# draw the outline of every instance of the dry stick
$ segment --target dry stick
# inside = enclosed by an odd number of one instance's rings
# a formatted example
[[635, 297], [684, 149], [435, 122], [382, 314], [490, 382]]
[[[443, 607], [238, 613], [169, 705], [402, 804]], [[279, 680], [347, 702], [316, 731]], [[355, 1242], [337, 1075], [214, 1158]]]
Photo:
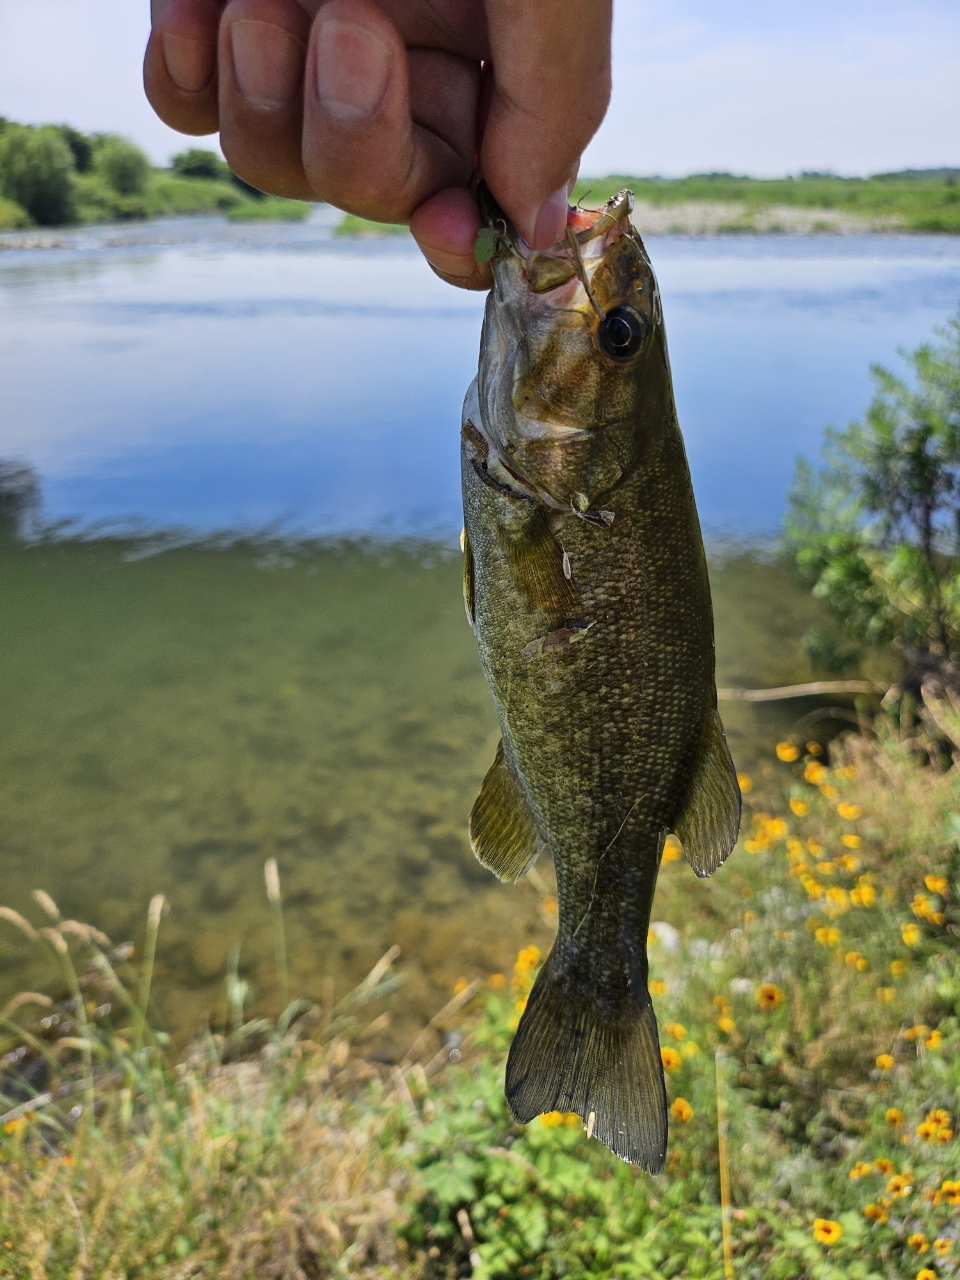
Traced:
[[275, 960], [281, 1013], [287, 1009], [289, 1000], [288, 964], [278, 867], [275, 858], [269, 858], [264, 865], [264, 872], [266, 891], [271, 910], [275, 951]]
[[464, 1208], [460, 1208], [457, 1213], [457, 1221], [463, 1238], [468, 1247], [471, 1273], [482, 1264], [482, 1259], [476, 1247], [475, 1237], [468, 1211]]
[[457, 1011], [473, 997], [483, 984], [483, 979], [476, 979], [462, 991], [456, 995], [434, 1015], [413, 1042], [404, 1057], [402, 1065], [406, 1066], [412, 1063], [422, 1046], [428, 1038], [431, 1031], [443, 1020]]
[[153, 896], [149, 905], [144, 951], [144, 962], [138, 991], [138, 1021], [134, 1052], [138, 1055], [142, 1048], [156, 951], [157, 938], [161, 916], [166, 903], [162, 894]]
[[720, 1175], [721, 1217], [724, 1272], [724, 1280], [734, 1280], [735, 1274], [733, 1264], [731, 1227], [730, 1222], [731, 1208], [728, 1141], [728, 1123], [726, 1103], [723, 1087], [722, 1065], [723, 1059], [722, 1051], [718, 1047], [715, 1057], [719, 1165]]
[[849, 681], [820, 681], [765, 689], [721, 688], [717, 690], [718, 700], [730, 701], [737, 700], [759, 702], [783, 700], [800, 697], [833, 694], [871, 694], [879, 696], [886, 694], [891, 686], [867, 680], [851, 680]]

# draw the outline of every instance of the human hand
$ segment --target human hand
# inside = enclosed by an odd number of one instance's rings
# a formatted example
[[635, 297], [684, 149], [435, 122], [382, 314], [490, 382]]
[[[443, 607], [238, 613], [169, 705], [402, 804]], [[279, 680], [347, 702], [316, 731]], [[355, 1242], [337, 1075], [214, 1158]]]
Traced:
[[480, 218], [470, 183], [479, 171], [505, 212], [532, 248], [545, 248], [564, 236], [568, 193], [583, 149], [603, 118], [609, 97], [611, 0], [290, 0], [152, 0], [153, 29], [145, 54], [144, 83], [154, 111], [171, 127], [189, 135], [219, 132], [223, 151], [235, 173], [261, 190], [288, 197], [324, 201], [369, 219], [408, 223], [432, 269], [448, 282], [467, 288], [489, 288], [491, 272], [473, 259]]

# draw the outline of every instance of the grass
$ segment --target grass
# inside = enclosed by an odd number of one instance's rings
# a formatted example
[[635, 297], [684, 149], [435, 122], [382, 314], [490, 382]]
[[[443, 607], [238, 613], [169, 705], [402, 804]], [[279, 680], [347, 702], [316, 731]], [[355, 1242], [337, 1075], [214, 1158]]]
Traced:
[[408, 227], [404, 224], [395, 224], [373, 221], [347, 212], [334, 230], [334, 234], [339, 237], [359, 237], [363, 238], [404, 235], [408, 233]]
[[[511, 974], [491, 974], [482, 987], [458, 981], [452, 1001], [415, 1045], [389, 1062], [364, 1060], [390, 990], [393, 952], [336, 1008], [293, 1001], [275, 1020], [248, 1019], [236, 952], [228, 967], [223, 1015], [174, 1063], [150, 1009], [149, 953], [163, 909], [155, 899], [142, 967], [38, 895], [32, 922], [5, 910], [5, 926], [29, 935], [61, 968], [62, 997], [26, 996], [5, 1011], [7, 1093], [15, 1070], [34, 1083], [4, 1114], [0, 1142], [0, 1276], [21, 1278], [251, 1276], [533, 1277], [719, 1277], [724, 1274], [717, 1101], [727, 1107], [730, 1260], [735, 1277], [933, 1279], [957, 1274], [960, 1170], [955, 1132], [959, 1101], [960, 773], [942, 769], [908, 722], [877, 724], [877, 735], [851, 738], [829, 764], [816, 744], [782, 742], [763, 796], [745, 779], [747, 808], [742, 845], [712, 884], [695, 883], [673, 844], [666, 852], [649, 946], [672, 1121], [667, 1170], [656, 1180], [617, 1161], [573, 1117], [555, 1114], [521, 1127], [510, 1121], [501, 1092], [504, 1055], [541, 958], [535, 946], [522, 949]], [[278, 970], [285, 968], [279, 876], [268, 864], [266, 875]], [[557, 910], [548, 874], [534, 875], [544, 914]]]
[[307, 202], [270, 197], [260, 200], [244, 200], [235, 204], [227, 210], [227, 217], [232, 221], [301, 221], [307, 218], [312, 211], [313, 206]]

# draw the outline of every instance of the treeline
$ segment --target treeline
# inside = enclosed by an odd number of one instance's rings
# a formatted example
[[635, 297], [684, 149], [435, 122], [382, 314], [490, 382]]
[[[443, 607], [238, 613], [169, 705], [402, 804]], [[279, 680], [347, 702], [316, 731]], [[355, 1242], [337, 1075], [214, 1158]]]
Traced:
[[304, 217], [310, 208], [300, 202], [269, 199], [239, 179], [216, 153], [193, 148], [176, 156], [168, 169], [154, 167], [144, 152], [132, 141], [113, 133], [85, 134], [67, 125], [31, 126], [0, 119], [0, 229], [142, 219], [163, 215], [224, 212], [233, 217]]

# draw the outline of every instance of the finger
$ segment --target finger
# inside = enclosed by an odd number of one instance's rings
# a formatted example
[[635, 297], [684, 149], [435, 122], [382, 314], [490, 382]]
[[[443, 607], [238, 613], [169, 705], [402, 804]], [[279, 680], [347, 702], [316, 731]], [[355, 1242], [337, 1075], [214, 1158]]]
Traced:
[[550, 4], [531, 4], [523, 0], [486, 0], [496, 84], [481, 147], [480, 168], [494, 196], [531, 246], [544, 249], [564, 236], [568, 188], [583, 150], [602, 121], [609, 100], [611, 0], [599, 0], [586, 6], [581, 0], [551, 0]]
[[235, 173], [258, 189], [289, 198], [316, 199], [303, 170], [301, 141], [304, 68], [311, 21], [297, 0], [231, 0], [223, 14], [220, 33], [219, 112], [222, 149]]
[[360, 215], [387, 221], [407, 221], [415, 207], [443, 188], [467, 185], [474, 161], [475, 111], [479, 69], [477, 63], [440, 50], [417, 48], [408, 53], [395, 26], [372, 0], [327, 0], [314, 21], [305, 82], [303, 151], [305, 172], [320, 197]]
[[222, 5], [218, 0], [154, 0], [152, 7], [153, 26], [145, 53], [143, 75], [146, 95], [157, 114], [166, 124], [182, 133], [201, 135], [216, 132], [218, 128], [218, 113], [216, 68], [218, 27]]
[[410, 229], [429, 264], [439, 277], [458, 287], [474, 290], [488, 289], [493, 282], [489, 264], [478, 264], [474, 255], [474, 248], [481, 221], [476, 200], [468, 188], [458, 187], [441, 191], [419, 206], [410, 217]]

